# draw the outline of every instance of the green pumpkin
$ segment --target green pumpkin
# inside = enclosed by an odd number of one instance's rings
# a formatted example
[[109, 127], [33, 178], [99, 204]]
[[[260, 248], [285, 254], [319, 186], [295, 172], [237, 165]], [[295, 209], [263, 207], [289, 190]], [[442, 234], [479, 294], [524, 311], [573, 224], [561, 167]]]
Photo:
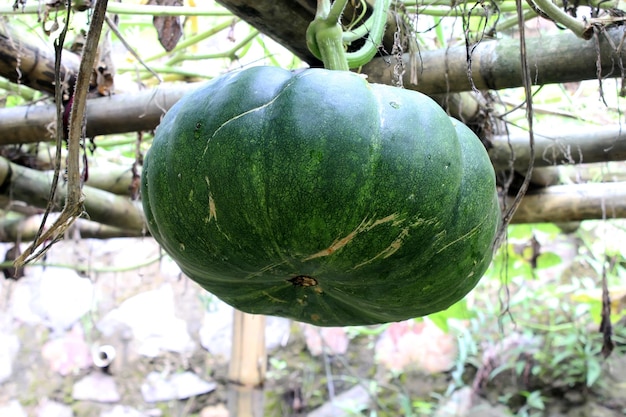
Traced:
[[282, 316], [322, 326], [362, 325], [398, 321], [444, 310], [473, 289], [489, 265], [500, 217], [493, 167], [481, 142], [466, 126], [448, 117], [434, 101], [418, 92], [369, 83], [363, 77], [349, 72], [312, 69], [296, 73], [272, 67], [256, 67], [222, 76], [182, 98], [163, 118], [144, 163], [141, 193], [149, 231], [188, 276], [210, 292], [236, 308], [249, 313]]

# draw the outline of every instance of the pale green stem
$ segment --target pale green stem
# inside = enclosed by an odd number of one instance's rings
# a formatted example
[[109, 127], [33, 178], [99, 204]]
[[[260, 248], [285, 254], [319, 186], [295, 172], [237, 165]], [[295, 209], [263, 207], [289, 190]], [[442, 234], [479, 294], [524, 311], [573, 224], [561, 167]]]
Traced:
[[353, 28], [348, 31], [344, 32], [342, 38], [344, 43], [348, 44], [361, 38], [367, 36], [370, 27], [372, 27], [373, 17], [374, 16], [370, 16], [366, 21], [354, 28]]
[[116, 14], [148, 15], [153, 16], [232, 16], [232, 13], [227, 10], [205, 9], [196, 7], [180, 6], [175, 6], [138, 5], [125, 3], [119, 3], [110, 3], [107, 9], [108, 12]]
[[[498, 23], [497, 28], [498, 32], [502, 32], [515, 27], [518, 25], [518, 21], [517, 17], [512, 17], [502, 21], [502, 22]], [[523, 18], [525, 21], [530, 20], [538, 15], [532, 10], [530, 9], [526, 11], [525, 10]]]
[[[109, 139], [104, 139], [107, 137], [105, 136], [101, 137], [98, 137], [98, 148], [109, 150], [109, 148], [123, 146], [127, 145], [131, 145], [135, 146], [137, 142], [137, 137], [128, 137]], [[142, 138], [142, 143], [150, 142], [151, 138], [148, 134], [144, 134]]]
[[162, 52], [144, 60], [146, 62], [158, 59], [164, 56], [176, 53], [209, 37], [214, 35], [227, 28], [231, 27], [233, 24], [233, 20], [229, 19], [224, 22], [213, 27], [206, 31], [193, 36], [189, 38], [184, 41], [178, 43], [176, 47], [172, 50], [168, 52], [166, 51]]
[[362, 48], [357, 51], [346, 54], [347, 55], [348, 65], [352, 68], [356, 68], [366, 64], [375, 56], [381, 43], [384, 32], [388, 10], [390, 6], [391, 0], [377, 0], [375, 6], [368, 38]]
[[307, 45], [312, 53], [323, 61], [325, 68], [335, 70], [349, 70], [342, 39], [343, 32], [339, 21], [347, 0], [338, 0], [329, 7], [329, 0], [318, 0], [317, 5], [316, 16], [307, 29], [306, 34]]
[[242, 57], [236, 57], [236, 53], [254, 39], [259, 33], [257, 30], [252, 30], [248, 36], [229, 50], [223, 52], [211, 54], [191, 54], [193, 55], [181, 54], [176, 56], [166, 63], [166, 65], [170, 66], [177, 63], [182, 61], [195, 60], [203, 60], [219, 58], [229, 58], [233, 59]]
[[[406, 4], [406, 11], [409, 13], [440, 17], [453, 17], [467, 15], [470, 9], [472, 16], [484, 16], [489, 13], [493, 14], [495, 9], [488, 11], [481, 6], [471, 7], [464, 3], [457, 4], [453, 4], [448, 0], [435, 0], [416, 4], [414, 0], [408, 1], [404, 0], [403, 3]], [[512, 13], [516, 12], [516, 2], [506, 1], [496, 3], [499, 13]], [[586, 2], [584, 1], [579, 4], [585, 4], [591, 7], [597, 7], [603, 9], [609, 9], [615, 6], [615, 1], [610, 1], [602, 2], [598, 0], [591, 0]], [[528, 4], [524, 3], [522, 6], [524, 10], [532, 10]], [[556, 8], [562, 7], [562, 1], [555, 1]]]
[[585, 24], [571, 16], [557, 6], [550, 0], [533, 0], [536, 5], [540, 9], [553, 20], [557, 23], [569, 29], [579, 37], [583, 38], [587, 28]]
[[[377, 0], [373, 14], [367, 21], [354, 30], [354, 34], [347, 35], [342, 31], [339, 21], [347, 0], [337, 0], [327, 13], [328, 1], [318, 0], [318, 8], [315, 19], [307, 29], [307, 43], [311, 52], [323, 61], [326, 68], [345, 70], [359, 67], [370, 61], [377, 52], [383, 36], [387, 15], [391, 0]], [[343, 41], [351, 39], [355, 40], [368, 34], [368, 38], [362, 48], [354, 52], [348, 53], [344, 51]]]
[[[437, 6], [432, 6], [417, 8], [413, 7], [407, 8], [407, 12], [421, 15], [425, 15], [437, 17], [452, 17], [465, 16], [469, 15], [471, 10], [471, 16], [491, 16], [496, 13], [495, 9], [491, 10], [486, 10], [485, 8], [481, 7], [470, 8], [458, 6], [451, 8], [451, 7], [436, 5]], [[511, 13], [515, 12], [515, 4], [507, 3], [499, 6], [499, 13]], [[531, 10], [529, 6], [524, 5], [524, 9]]]
[[446, 47], [447, 45], [447, 41], [445, 35], [443, 31], [442, 18], [437, 18], [435, 24], [435, 30], [436, 38], [439, 43], [440, 48], [441, 47]]
[[[461, 4], [455, 0], [424, 0], [420, 1], [412, 0], [395, 0], [409, 8], [416, 8], [434, 6], [442, 6], [453, 7], [458, 6]], [[605, 1], [607, 0], [581, 0], [578, 4], [582, 6], [586, 6], [606, 8], [615, 8], [619, 5], [617, 0]], [[507, 4], [513, 4], [513, 11], [515, 11], [515, 1], [505, 0], [503, 1], [495, 1], [496, 5], [502, 10], [502, 7]], [[557, 6], [562, 6], [561, 1], [556, 1]], [[471, 5], [476, 3], [467, 3]]]
[[[185, 78], [198, 79], [208, 79], [212, 78], [212, 75], [189, 71], [182, 69], [173, 67], [165, 66], [167, 67], [159, 66], [152, 66], [151, 69], [156, 72], [162, 75], [169, 74], [178, 75]], [[151, 73], [144, 69], [136, 67], [121, 66], [115, 69], [120, 73], [135, 73], [144, 74], [139, 77], [142, 79], [147, 79], [153, 77], [152, 73]]]
[[[358, 17], [351, 22], [350, 23], [346, 28], [347, 31], [352, 31], [354, 27], [359, 25], [363, 20], [367, 12], [367, 4], [365, 0], [360, 0], [361, 6], [361, 12]], [[345, 37], [344, 40], [345, 42]]]
[[29, 101], [33, 100], [39, 93], [38, 91], [27, 86], [11, 82], [3, 78], [0, 78], [0, 88], [7, 91], [18, 95], [24, 99], [24, 100]]
[[322, 60], [326, 69], [341, 70], [349, 70], [349, 66], [347, 60], [341, 36], [342, 36], [342, 32], [341, 28], [338, 24], [337, 26], [318, 29], [316, 33], [316, 37], [317, 45], [320, 51]]
[[328, 16], [330, 12], [331, 6], [330, 0], [318, 0], [317, 3], [317, 7], [315, 16], [316, 20], [318, 18], [323, 19], [327, 19]]
[[332, 5], [326, 19], [329, 22], [339, 22], [340, 20], [346, 5], [347, 5], [348, 0], [335, 0]]

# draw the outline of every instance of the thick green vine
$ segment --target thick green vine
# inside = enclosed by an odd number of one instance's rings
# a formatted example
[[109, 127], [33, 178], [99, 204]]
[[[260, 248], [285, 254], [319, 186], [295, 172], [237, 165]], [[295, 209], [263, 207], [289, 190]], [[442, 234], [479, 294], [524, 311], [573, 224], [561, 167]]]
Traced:
[[[346, 70], [359, 67], [367, 63], [375, 56], [383, 36], [386, 20], [387, 12], [390, 6], [391, 0], [377, 0], [372, 15], [363, 23], [348, 34], [344, 33], [340, 21], [341, 16], [348, 0], [337, 0], [331, 5], [330, 0], [318, 0], [315, 18], [308, 28], [306, 34], [307, 45], [312, 53], [323, 62], [325, 68], [336, 70]], [[359, 50], [352, 52], [346, 52], [344, 43], [348, 43], [367, 35], [367, 41]]]

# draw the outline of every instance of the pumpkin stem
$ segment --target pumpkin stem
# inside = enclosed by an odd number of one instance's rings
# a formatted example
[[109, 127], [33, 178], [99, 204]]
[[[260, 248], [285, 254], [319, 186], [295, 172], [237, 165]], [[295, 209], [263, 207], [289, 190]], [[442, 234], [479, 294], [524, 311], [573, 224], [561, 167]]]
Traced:
[[[378, 50], [385, 28], [387, 12], [390, 6], [391, 0], [376, 0], [376, 5], [372, 14], [356, 31], [364, 33], [358, 37], [368, 36], [367, 40], [359, 50], [350, 53], [346, 53], [343, 40], [347, 40], [351, 37], [346, 37], [341, 26], [340, 19], [348, 0], [337, 0], [330, 4], [330, 0], [318, 0], [315, 18], [308, 28], [306, 34], [307, 45], [309, 49], [315, 56], [323, 61], [325, 69], [346, 70], [362, 66], [371, 60]], [[360, 28], [366, 31], [358, 30]]]
[[316, 16], [307, 29], [306, 35], [307, 45], [312, 53], [324, 62], [324, 68], [336, 70], [349, 70], [348, 63], [342, 40], [343, 31], [340, 24], [339, 20], [348, 0], [337, 0], [330, 6], [330, 0], [318, 0], [317, 5]]

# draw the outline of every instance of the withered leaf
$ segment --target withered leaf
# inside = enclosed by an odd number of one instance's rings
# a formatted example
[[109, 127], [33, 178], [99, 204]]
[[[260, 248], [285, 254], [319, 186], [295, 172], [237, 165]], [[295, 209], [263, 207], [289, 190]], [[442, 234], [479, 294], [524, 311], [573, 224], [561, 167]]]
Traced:
[[95, 86], [97, 89], [97, 93], [102, 96], [107, 96], [112, 94], [114, 90], [114, 84], [115, 68], [112, 53], [111, 40], [108, 32], [101, 40], [98, 51], [98, 57], [95, 61], [92, 76], [92, 86], [95, 80]]
[[[5, 279], [9, 279], [18, 280], [24, 276], [24, 272], [23, 268], [17, 269], [14, 267], [7, 267], [2, 269]], [[5, 262], [10, 261], [14, 261], [21, 253], [20, 249], [19, 244], [16, 243], [6, 252], [4, 260]]]
[[[153, 16], [153, 24], [158, 34], [159, 41], [166, 51], [170, 51], [175, 48], [182, 35], [182, 25], [179, 16]], [[147, 4], [152, 5], [175, 6], [182, 6], [182, 0], [149, 0]]]

